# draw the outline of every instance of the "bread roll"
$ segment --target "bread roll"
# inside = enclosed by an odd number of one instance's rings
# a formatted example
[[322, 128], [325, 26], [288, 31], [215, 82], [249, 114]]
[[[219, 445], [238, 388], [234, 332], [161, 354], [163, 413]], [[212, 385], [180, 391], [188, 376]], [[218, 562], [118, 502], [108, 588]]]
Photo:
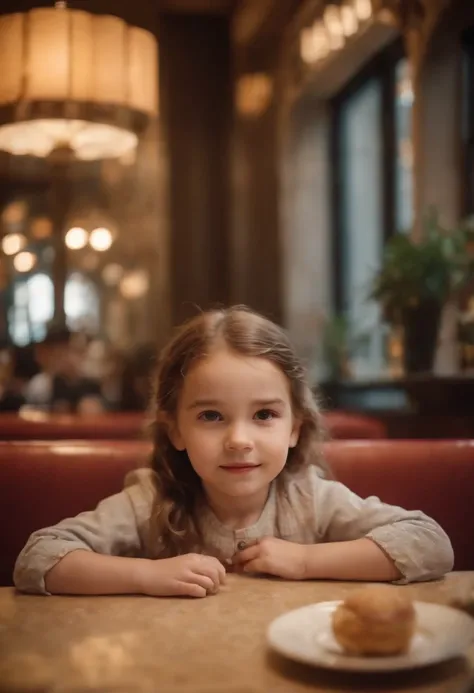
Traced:
[[332, 617], [332, 623], [334, 635], [337, 641], [348, 654], [374, 656], [384, 656], [400, 654], [407, 651], [415, 628], [416, 615], [412, 600], [402, 588], [384, 585], [377, 585], [356, 589], [334, 610]]

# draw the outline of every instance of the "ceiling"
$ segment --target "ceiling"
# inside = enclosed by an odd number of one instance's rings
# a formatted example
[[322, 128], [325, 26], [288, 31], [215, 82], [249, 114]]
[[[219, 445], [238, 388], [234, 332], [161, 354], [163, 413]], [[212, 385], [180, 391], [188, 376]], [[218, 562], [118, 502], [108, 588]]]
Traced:
[[225, 14], [232, 12], [236, 4], [236, 0], [160, 0], [158, 7], [163, 11], [192, 13], [196, 14], [200, 13]]
[[[301, 4], [303, 0], [159, 0], [157, 7], [160, 12], [173, 13], [200, 14], [211, 14], [232, 15], [232, 32], [235, 43], [242, 45], [250, 44], [265, 27], [276, 26], [280, 34], [293, 10]], [[154, 0], [136, 0], [136, 2], [154, 2]]]
[[[207, 13], [214, 14], [218, 14], [231, 13], [237, 4], [239, 0], [135, 0], [134, 5], [143, 6], [150, 6], [160, 11], [171, 12], [183, 12], [193, 14]], [[0, 0], [1, 9], [0, 14], [18, 11], [23, 11], [39, 6], [50, 7], [54, 6], [55, 0]], [[86, 0], [68, 0], [68, 6], [77, 9], [86, 9], [84, 5], [88, 5], [87, 9], [93, 12], [100, 12], [102, 7], [113, 4], [108, 0]], [[129, 4], [129, 0], [117, 0], [118, 7]]]

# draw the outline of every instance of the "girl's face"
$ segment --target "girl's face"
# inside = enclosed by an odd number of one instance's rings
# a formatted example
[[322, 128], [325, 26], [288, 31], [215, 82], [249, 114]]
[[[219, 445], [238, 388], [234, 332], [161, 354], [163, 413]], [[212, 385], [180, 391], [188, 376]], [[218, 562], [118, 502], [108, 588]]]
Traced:
[[186, 375], [179, 400], [176, 421], [170, 438], [177, 449], [186, 451], [193, 467], [202, 480], [209, 497], [224, 502], [241, 497], [266, 495], [270, 483], [281, 471], [285, 465], [289, 449], [297, 444], [300, 425], [293, 415], [288, 379], [277, 366], [265, 358], [242, 356], [222, 346], [198, 362]]

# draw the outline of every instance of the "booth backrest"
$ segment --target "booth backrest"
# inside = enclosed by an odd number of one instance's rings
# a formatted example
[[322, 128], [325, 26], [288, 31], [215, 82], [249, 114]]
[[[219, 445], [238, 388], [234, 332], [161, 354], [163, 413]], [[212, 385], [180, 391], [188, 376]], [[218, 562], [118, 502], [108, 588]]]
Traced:
[[[10, 441], [22, 440], [138, 440], [146, 438], [149, 426], [146, 414], [139, 412], [129, 412], [107, 413], [92, 416], [82, 415], [53, 414], [42, 412], [26, 411], [20, 414], [0, 413], [0, 440]], [[386, 438], [386, 425], [374, 418], [350, 412], [334, 411], [325, 414], [324, 420], [330, 439], [375, 439]]]
[[[0, 584], [10, 584], [13, 565], [17, 555], [33, 531], [95, 507], [101, 499], [119, 491], [127, 472], [146, 463], [150, 448], [148, 444], [138, 441], [58, 441], [48, 442], [0, 443]], [[325, 444], [326, 456], [337, 478], [362, 496], [377, 495], [383, 500], [410, 509], [421, 509], [439, 522], [448, 533], [455, 549], [456, 570], [474, 569], [474, 441], [336, 441]]]
[[340, 410], [325, 413], [324, 418], [324, 422], [330, 439], [335, 440], [346, 440], [369, 439], [374, 440], [387, 438], [387, 425], [374, 417]]
[[35, 440], [126, 440], [141, 439], [145, 437], [147, 423], [145, 415], [139, 412], [126, 412], [108, 413], [93, 415], [81, 415], [59, 414], [31, 411], [27, 411], [23, 414], [5, 413], [0, 414], [0, 441]]
[[455, 550], [455, 568], [459, 570], [474, 570], [474, 440], [381, 440], [377, 441], [335, 441], [326, 446], [326, 457], [338, 479], [362, 497], [377, 495], [385, 502], [409, 509], [420, 509], [439, 523], [449, 535]]
[[84, 510], [93, 509], [100, 500], [121, 490], [125, 474], [136, 466], [143, 466], [146, 462], [149, 446], [138, 441], [68, 441], [46, 442], [29, 441], [18, 443], [0, 442], [0, 584], [10, 584], [13, 565], [17, 555], [32, 531], [56, 523], [62, 519], [76, 515]]

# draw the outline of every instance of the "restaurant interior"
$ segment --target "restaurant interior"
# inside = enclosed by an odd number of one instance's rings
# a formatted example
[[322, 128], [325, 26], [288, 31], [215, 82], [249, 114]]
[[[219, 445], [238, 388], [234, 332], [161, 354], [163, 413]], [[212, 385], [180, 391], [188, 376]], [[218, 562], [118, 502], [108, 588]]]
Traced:
[[[474, 593], [474, 2], [459, 0], [1, 0], [0, 19], [0, 691], [230, 693], [369, 690], [464, 693], [474, 688]], [[159, 354], [178, 324], [206, 309], [243, 304], [284, 327], [303, 362], [322, 411], [325, 456], [335, 478], [360, 496], [428, 514], [446, 531], [454, 550], [454, 568], [444, 579], [398, 587], [428, 609], [430, 657], [415, 649], [400, 662], [349, 663], [330, 649], [318, 658], [290, 642], [280, 643], [274, 620], [297, 608], [344, 599], [355, 586], [342, 581], [290, 581], [230, 575], [221, 595], [197, 601], [120, 595], [51, 597], [19, 594], [12, 584], [17, 556], [32, 532], [96, 507], [101, 500], [121, 491], [126, 474], [149, 463], [153, 434], [153, 377]]]

